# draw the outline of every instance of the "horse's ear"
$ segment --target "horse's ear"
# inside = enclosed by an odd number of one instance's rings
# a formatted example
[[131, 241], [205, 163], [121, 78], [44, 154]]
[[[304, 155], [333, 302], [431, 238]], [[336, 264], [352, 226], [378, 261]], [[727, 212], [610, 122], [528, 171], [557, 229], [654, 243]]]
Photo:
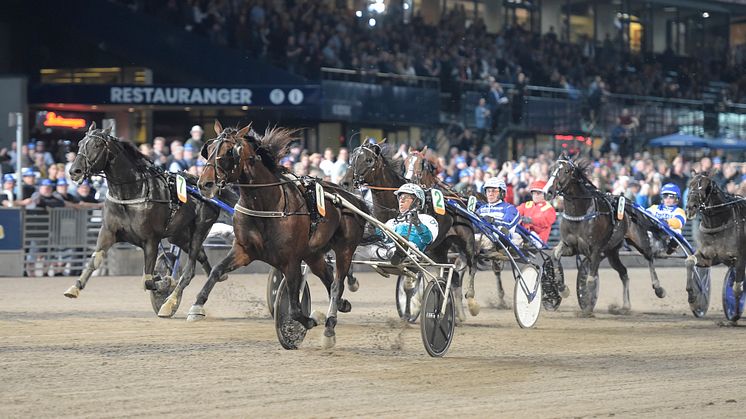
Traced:
[[88, 133], [92, 133], [96, 128], [96, 124], [95, 121], [92, 121], [90, 126], [88, 130]]
[[112, 127], [111, 126], [107, 127], [107, 128], [103, 130], [103, 134], [105, 135], [109, 135], [111, 132]]
[[208, 146], [216, 140], [212, 139], [210, 140], [208, 140], [203, 146], [200, 152], [200, 154], [206, 161], [208, 158]]
[[414, 153], [413, 152], [414, 148], [410, 146], [409, 146], [408, 150], [408, 154]]
[[251, 127], [252, 126], [248, 125], [239, 131], [238, 130], [237, 136], [240, 138], [245, 138], [247, 134], [251, 131]]
[[214, 124], [214, 128], [216, 135], [221, 135], [219, 134], [223, 132], [223, 128], [220, 122], [216, 119]]
[[692, 176], [696, 176], [698, 174], [696, 170], [697, 169], [692, 168], [691, 170], [691, 174]]
[[428, 147], [426, 144], [423, 149], [419, 152], [424, 155], [428, 149]]
[[377, 142], [377, 144], [382, 144], [386, 142], [387, 138], [383, 138], [382, 140]]

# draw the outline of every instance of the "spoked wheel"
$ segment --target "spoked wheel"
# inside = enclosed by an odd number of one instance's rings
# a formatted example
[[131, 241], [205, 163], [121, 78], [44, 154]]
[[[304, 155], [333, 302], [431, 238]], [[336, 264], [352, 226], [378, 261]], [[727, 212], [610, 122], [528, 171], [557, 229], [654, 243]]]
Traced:
[[[396, 307], [400, 318], [410, 323], [415, 323], [421, 311], [421, 307], [418, 303], [412, 308], [412, 299], [415, 295], [419, 301], [422, 301], [423, 292], [425, 287], [424, 284], [424, 275], [418, 272], [417, 279], [413, 281], [405, 275], [399, 275], [397, 280], [396, 289]], [[412, 289], [407, 289], [410, 280], [414, 283]]]
[[[456, 315], [454, 305], [454, 298], [451, 290], [446, 290], [446, 281], [441, 278], [436, 281], [429, 282], [425, 289], [423, 299], [422, 306], [421, 333], [424, 346], [429, 355], [433, 357], [441, 357], [448, 351], [454, 335], [455, 327], [455, 319]], [[447, 298], [445, 306], [445, 310], [442, 310], [444, 298]]]
[[743, 312], [744, 304], [746, 301], [746, 292], [741, 292], [740, 298], [737, 301], [733, 288], [735, 281], [736, 273], [735, 269], [731, 267], [728, 270], [725, 277], [723, 285], [723, 297], [722, 295], [723, 308], [726, 319], [733, 322], [739, 320]]
[[[280, 283], [284, 277], [280, 271], [274, 267], [270, 267], [267, 283], [266, 292], [267, 305], [271, 316], [274, 316], [274, 311], [277, 293], [279, 289]], [[305, 281], [307, 278], [307, 267], [304, 263], [302, 266], [302, 273], [305, 285], [304, 296], [309, 305], [309, 312], [310, 310], [310, 291], [307, 290], [308, 286]]]
[[692, 293], [694, 294], [694, 302], [689, 303], [690, 308], [696, 318], [700, 318], [704, 317], [708, 310], [711, 291], [711, 284], [710, 267], [701, 267], [693, 266], [693, 284], [691, 284]]
[[513, 309], [516, 320], [521, 328], [532, 328], [537, 322], [542, 304], [542, 284], [540, 278], [541, 274], [538, 269], [528, 264], [521, 272], [523, 279], [524, 288], [521, 283], [521, 278], [516, 278], [516, 283], [514, 289]]
[[[284, 349], [297, 349], [304, 339], [307, 331], [303, 325], [291, 318], [290, 314], [291, 300], [284, 277], [280, 282], [277, 290], [274, 313], [275, 325], [277, 335], [280, 343]], [[310, 292], [306, 283], [304, 284], [301, 301], [301, 310], [304, 316], [310, 316], [311, 309]]]
[[[157, 258], [153, 274], [153, 279], [159, 279], [152, 284], [153, 289], [149, 289], [149, 294], [152, 307], [156, 314], [158, 314], [162, 305], [176, 287], [178, 279], [181, 275], [183, 266], [179, 265], [174, 274], [173, 267], [176, 261], [177, 256], [170, 252], [160, 252]], [[180, 297], [173, 312], [175, 314], [181, 301]]]
[[550, 311], [556, 311], [562, 302], [562, 297], [559, 289], [559, 285], [564, 283], [564, 272], [561, 263], [558, 266], [559, 279], [555, 277], [554, 265], [551, 258], [547, 258], [547, 259], [543, 266], [542, 279], [542, 304], [545, 310]]
[[584, 257], [579, 257], [575, 260], [577, 261], [578, 274], [576, 284], [576, 289], [579, 306], [583, 312], [591, 312], [594, 310], [598, 297], [599, 281], [594, 281], [591, 285], [587, 282], [590, 270], [590, 262], [588, 258]]

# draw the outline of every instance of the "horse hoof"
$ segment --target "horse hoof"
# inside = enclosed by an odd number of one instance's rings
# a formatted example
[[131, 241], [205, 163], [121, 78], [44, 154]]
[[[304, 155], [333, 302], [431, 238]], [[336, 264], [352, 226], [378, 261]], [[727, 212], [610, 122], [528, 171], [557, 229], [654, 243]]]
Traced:
[[561, 297], [566, 299], [567, 298], [570, 296], [570, 292], [569, 287], [565, 286], [567, 285], [562, 285], [561, 287], [560, 293]]
[[666, 296], [666, 292], [664, 288], [663, 287], [659, 287], [655, 289], [655, 293], [658, 298], [663, 298]]
[[476, 316], [480, 313], [481, 309], [481, 308], [479, 304], [476, 300], [475, 298], [469, 298], [467, 299], [467, 303], [469, 310], [469, 311], [472, 316]]
[[348, 300], [344, 299], [341, 299], [338, 304], [338, 311], [343, 313], [347, 313], [351, 311], [351, 304]]
[[[160, 308], [158, 313], [158, 317], [165, 318], [169, 318], [171, 317], [176, 313], [174, 308], [176, 303], [176, 298], [170, 295], [164, 302]], [[190, 312], [191, 315], [191, 309]]]
[[336, 344], [336, 335], [328, 336], [325, 335], [327, 334], [322, 334], [321, 341], [321, 345], [323, 349], [329, 349], [333, 348]]
[[352, 292], [357, 292], [359, 289], [359, 281], [356, 279], [352, 280], [348, 280], [348, 289]]
[[314, 327], [316, 326], [325, 324], [326, 320], [326, 316], [323, 312], [316, 310], [312, 312], [310, 317], [315, 323]]
[[65, 291], [64, 295], [69, 298], [77, 298], [79, 295], [80, 290], [77, 286], [73, 285], [69, 289]]
[[222, 274], [218, 281], [219, 282], [220, 282], [224, 281], [228, 279], [228, 275], [226, 274]]
[[685, 261], [686, 266], [691, 267], [692, 267], [695, 265], [697, 261], [697, 257], [693, 254], [688, 256], [687, 257]]
[[187, 322], [194, 322], [204, 320], [205, 316], [205, 311], [203, 307], [198, 305], [193, 305], [190, 309], [187, 316]]

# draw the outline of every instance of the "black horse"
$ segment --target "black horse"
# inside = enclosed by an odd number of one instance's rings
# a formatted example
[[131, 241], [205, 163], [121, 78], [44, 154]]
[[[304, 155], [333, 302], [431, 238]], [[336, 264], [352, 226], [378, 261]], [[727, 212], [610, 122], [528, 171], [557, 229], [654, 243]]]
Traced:
[[[350, 169], [353, 173], [353, 181], [358, 187], [366, 183], [372, 194], [373, 208], [373, 216], [384, 223], [398, 214], [398, 201], [393, 191], [409, 181], [402, 176], [403, 170], [402, 161], [393, 157], [395, 150], [388, 143], [374, 144], [367, 142], [353, 150]], [[428, 254], [436, 263], [448, 263], [448, 252], [453, 246], [465, 262], [469, 273], [472, 294], [467, 295], [471, 313], [476, 316], [480, 310], [473, 293], [473, 279], [476, 273], [476, 249], [473, 226], [469, 220], [448, 209], [445, 215], [432, 214], [439, 223], [439, 234], [429, 247]], [[462, 279], [458, 273], [454, 272], [453, 285], [458, 318], [464, 320], [462, 298]]]
[[553, 167], [546, 191], [549, 195], [558, 194], [564, 196], [564, 208], [560, 226], [561, 242], [553, 249], [554, 267], [558, 270], [562, 256], [579, 255], [585, 257], [579, 267], [577, 288], [579, 304], [584, 313], [588, 314], [593, 311], [597, 299], [598, 273], [600, 263], [605, 256], [611, 265], [618, 273], [623, 285], [623, 302], [622, 313], [628, 313], [631, 307], [629, 296], [629, 279], [627, 272], [619, 257], [619, 251], [625, 240], [638, 250], [648, 261], [652, 285], [656, 295], [660, 298], [665, 297], [665, 290], [661, 287], [654, 268], [654, 252], [651, 240], [668, 240], [661, 233], [659, 228], [630, 204], [625, 204], [621, 221], [617, 216], [620, 197], [607, 195], [598, 190], [590, 181], [585, 173], [590, 164], [587, 160], [574, 161], [561, 156]]
[[[743, 290], [743, 284], [746, 266], [746, 198], [741, 196], [733, 195], [724, 191], [710, 178], [708, 173], [694, 173], [688, 186], [689, 192], [687, 204], [687, 217], [692, 218], [699, 212], [701, 219], [701, 223], [696, 234], [697, 241], [699, 246], [695, 254], [686, 259], [688, 268], [696, 267], [708, 267], [722, 263], [735, 270], [735, 279], [732, 286], [732, 290], [736, 301], [740, 301]], [[692, 270], [687, 269], [688, 278], [687, 287], [690, 303], [695, 300]], [[741, 316], [740, 311], [736, 311], [730, 320], [735, 321]]]
[[[98, 130], [93, 123], [79, 144], [79, 150], [69, 170], [71, 179], [77, 182], [94, 174], [104, 173], [109, 188], [105, 202], [102, 226], [97, 239], [96, 249], [80, 277], [65, 293], [67, 297], [76, 298], [87, 283], [93, 271], [100, 266], [109, 248], [117, 242], [127, 242], [142, 248], [144, 252], [144, 262], [143, 287], [154, 292], [160, 301], [175, 289], [181, 290], [188, 285], [194, 275], [196, 261], [198, 260], [207, 274], [211, 268], [202, 245], [213, 223], [218, 219], [220, 212], [218, 206], [190, 195], [185, 203], [181, 204], [173, 190], [175, 175], [164, 172], [143, 155], [130, 143], [121, 141], [110, 135], [110, 129]], [[164, 238], [183, 249], [189, 256], [189, 261], [177, 284], [172, 283], [171, 277], [162, 278], [153, 276], [159, 245]], [[170, 317], [176, 312], [181, 296], [180, 292], [160, 307], [159, 316]], [[236, 195], [229, 191], [221, 191], [220, 197], [232, 206], [237, 200]], [[196, 178], [183, 174], [188, 183], [196, 186]]]
[[[278, 330], [279, 342], [287, 349], [295, 349], [305, 335], [305, 331], [323, 322], [323, 314], [309, 317], [302, 312], [299, 298], [302, 284], [301, 261], [305, 261], [313, 273], [322, 279], [330, 295], [330, 304], [324, 332], [324, 346], [334, 346], [337, 311], [349, 312], [352, 305], [342, 297], [344, 289], [343, 279], [349, 269], [353, 254], [363, 236], [366, 220], [348, 209], [334, 206], [330, 199], [325, 199], [325, 215], [319, 223], [312, 219], [314, 204], [307, 199], [307, 193], [313, 186], [304, 184], [308, 179], [297, 178], [285, 170], [278, 162], [287, 152], [288, 146], [295, 139], [295, 131], [281, 128], [269, 129], [262, 138], [247, 127], [240, 130], [222, 127], [216, 120], [214, 131], [221, 134], [215, 139], [209, 140], [202, 149], [202, 154], [208, 161], [198, 183], [203, 195], [210, 197], [216, 190], [218, 184], [235, 183], [240, 189], [240, 198], [235, 207], [234, 222], [235, 241], [227, 256], [215, 266], [190, 312], [190, 318], [197, 319], [205, 316], [203, 307], [215, 283], [224, 279], [224, 274], [257, 260], [263, 260], [284, 274], [290, 301], [289, 316], [303, 328], [285, 336]], [[366, 203], [334, 184], [320, 182], [325, 190], [340, 195], [367, 214]], [[325, 253], [334, 249], [336, 260], [336, 277], [325, 261]], [[275, 310], [276, 321], [283, 314]]]

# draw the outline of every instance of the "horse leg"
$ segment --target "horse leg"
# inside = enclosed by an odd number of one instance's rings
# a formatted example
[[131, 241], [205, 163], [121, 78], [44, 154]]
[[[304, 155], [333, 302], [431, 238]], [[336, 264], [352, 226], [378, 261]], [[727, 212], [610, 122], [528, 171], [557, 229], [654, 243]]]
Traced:
[[[471, 228], [464, 228], [463, 230], [462, 237], [466, 237], [464, 245], [463, 254], [468, 270], [468, 282], [467, 291], [465, 295], [467, 299], [467, 305], [472, 316], [477, 316], [481, 310], [480, 306], [475, 297], [475, 291], [474, 284], [477, 271], [477, 243]], [[464, 272], [461, 272], [462, 280]]]
[[564, 256], [572, 256], [574, 253], [572, 249], [564, 244], [561, 240], [550, 255], [554, 272], [554, 277], [555, 279], [559, 278], [558, 288], [563, 299], [564, 298], [568, 298], [570, 293], [569, 289], [564, 282], [564, 276], [560, 270], [561, 268], [561, 258]]
[[657, 297], [659, 298], [663, 298], [666, 296], [666, 292], [664, 288], [660, 284], [654, 265], [654, 259], [651, 257], [648, 261], [651, 278], [651, 283]]
[[[586, 283], [588, 287], [595, 286], [599, 279], [598, 272], [601, 260], [601, 255], [599, 250], [592, 253], [589, 259], [589, 273], [587, 278]], [[586, 310], [585, 309], [583, 314], [590, 315], [593, 309], [590, 304]], [[626, 290], [624, 295], [626, 295], [627, 305], [629, 301], [628, 288], [625, 288]], [[626, 277], [626, 268], [624, 268], [625, 275]], [[623, 285], [625, 284], [623, 279]]]
[[740, 257], [737, 261], [734, 267], [735, 269], [735, 277], [734, 282], [733, 289], [735, 300], [739, 305], [741, 296], [744, 291], [743, 288], [743, 284], [744, 278], [746, 274], [745, 270], [746, 268], [746, 259]]
[[[300, 260], [290, 258], [280, 269], [285, 276], [285, 285], [287, 288], [287, 292], [290, 297], [290, 317], [308, 330], [324, 322], [323, 314], [314, 312], [312, 317], [306, 317], [303, 313], [301, 306], [300, 298], [301, 286], [303, 281], [300, 263]], [[306, 262], [310, 265], [324, 265], [324, 271], [327, 271], [327, 266], [323, 256], [315, 258], [310, 258]], [[321, 279], [326, 274], [322, 271], [319, 271]], [[279, 314], [275, 312], [275, 317]]]
[[607, 258], [612, 268], [616, 270], [619, 276], [623, 286], [623, 306], [620, 314], [627, 314], [630, 312], [631, 306], [629, 294], [629, 282], [628, 271], [621, 261], [618, 253], [618, 249], [608, 251]]
[[77, 298], [80, 291], [84, 289], [93, 272], [99, 268], [105, 257], [107, 252], [116, 241], [115, 233], [107, 228], [102, 228], [99, 233], [95, 250], [92, 255], [76, 283], [65, 291], [64, 295], [69, 298]]
[[198, 295], [194, 304], [190, 309], [187, 317], [187, 321], [198, 321], [204, 319], [205, 315], [204, 306], [214, 285], [218, 282], [224, 281], [227, 277], [225, 273], [230, 272], [240, 267], [248, 265], [252, 260], [251, 256], [240, 247], [234, 245], [224, 259], [219, 262], [211, 271], [207, 281]]
[[501, 278], [501, 272], [503, 268], [502, 262], [494, 259], [493, 263], [493, 271], [495, 276], [496, 282], [497, 293], [498, 293], [497, 309], [505, 309], [508, 307], [504, 299], [505, 293], [502, 283]]
[[178, 309], [184, 289], [188, 286], [195, 275], [196, 262], [199, 261], [208, 274], [210, 273], [210, 266], [203, 248], [201, 240], [195, 237], [192, 241], [188, 254], [189, 257], [186, 266], [179, 279], [177, 284], [159, 310], [158, 316], [167, 318], [173, 316]]
[[709, 267], [713, 265], [712, 260], [705, 257], [701, 252], [702, 249], [698, 249], [694, 254], [688, 256], [685, 263], [687, 275], [686, 289], [688, 296], [688, 302], [691, 304], [695, 302], [697, 297], [694, 292], [694, 289], [699, 287], [695, 285], [694, 272], [695, 267]]

